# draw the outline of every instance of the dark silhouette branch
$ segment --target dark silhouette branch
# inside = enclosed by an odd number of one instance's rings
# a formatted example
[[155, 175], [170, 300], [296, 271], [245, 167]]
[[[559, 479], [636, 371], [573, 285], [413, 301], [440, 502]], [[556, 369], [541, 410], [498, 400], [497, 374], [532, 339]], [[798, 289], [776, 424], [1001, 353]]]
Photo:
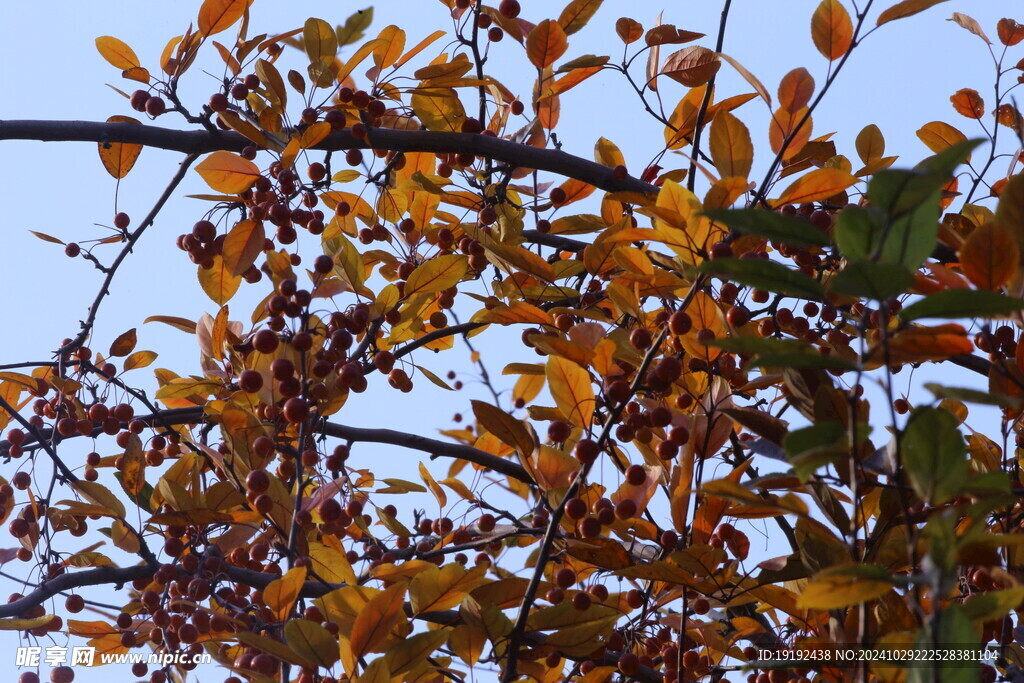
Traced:
[[[445, 457], [463, 460], [477, 464], [532, 485], [533, 480], [522, 466], [514, 462], [466, 445], [446, 442], [419, 435], [392, 430], [355, 427], [328, 422], [321, 425], [321, 431], [326, 435], [358, 442], [384, 443], [430, 453], [432, 458]], [[203, 407], [169, 409], [152, 414], [137, 416], [133, 418], [151, 425], [167, 425], [198, 424], [205, 420]], [[52, 436], [52, 427], [31, 431], [23, 446], [27, 448], [40, 441], [47, 448], [46, 440]], [[8, 441], [0, 441], [0, 457], [7, 455], [9, 447]], [[95, 428], [92, 436], [98, 436], [103, 433], [102, 428]], [[78, 433], [62, 438], [62, 440], [76, 438]], [[127, 430], [127, 423], [122, 423], [122, 428]]]
[[[610, 192], [657, 193], [658, 188], [633, 177], [616, 179], [611, 168], [558, 150], [538, 148], [493, 137], [474, 134], [380, 128], [370, 128], [366, 140], [355, 138], [348, 129], [332, 133], [313, 148], [332, 151], [352, 149], [383, 149], [401, 152], [468, 153], [525, 168], [533, 168], [577, 179]], [[214, 133], [204, 130], [185, 131], [142, 124], [77, 121], [28, 120], [0, 121], [0, 140], [35, 140], [47, 142], [74, 141], [104, 143], [129, 143], [198, 155], [219, 150], [238, 151], [255, 143], [234, 131]]]

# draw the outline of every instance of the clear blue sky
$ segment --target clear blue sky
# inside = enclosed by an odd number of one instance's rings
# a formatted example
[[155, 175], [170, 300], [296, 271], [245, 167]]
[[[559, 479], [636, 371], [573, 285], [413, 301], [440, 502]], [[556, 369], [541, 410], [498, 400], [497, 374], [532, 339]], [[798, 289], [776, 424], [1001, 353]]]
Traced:
[[[100, 273], [83, 259], [66, 259], [60, 247], [37, 240], [27, 230], [46, 232], [67, 241], [81, 241], [106, 234], [94, 224], [109, 224], [114, 213], [114, 181], [102, 170], [94, 144], [1, 142], [7, 172], [0, 187], [6, 247], [0, 275], [0, 298], [9, 317], [0, 351], [0, 363], [47, 359], [47, 352], [75, 333], [100, 282]], [[852, 57], [835, 88], [814, 116], [816, 135], [835, 130], [838, 149], [854, 159], [853, 139], [864, 124], [877, 123], [885, 135], [888, 151], [909, 166], [929, 153], [913, 132], [935, 118], [954, 124], [971, 136], [980, 132], [952, 110], [948, 97], [959, 88], [975, 87], [991, 102], [991, 62], [981, 41], [946, 19], [955, 11], [971, 13], [994, 39], [996, 20], [1020, 6], [1005, 0], [954, 0], [880, 30]], [[165, 42], [193, 22], [199, 2], [54, 1], [47, 3], [5, 3], [5, 40], [0, 43], [0, 118], [103, 120], [114, 114], [136, 115], [105, 82], [128, 91], [135, 87], [99, 56], [93, 44], [96, 36], [111, 35], [126, 41], [152, 71]], [[155, 365], [184, 374], [198, 372], [198, 352], [184, 333], [141, 321], [153, 313], [193, 318], [217, 309], [198, 288], [194, 265], [174, 247], [174, 236], [188, 230], [205, 207], [184, 195], [208, 190], [193, 172], [119, 273], [95, 328], [93, 348], [104, 351], [115, 336], [132, 327], [139, 328], [139, 347], [161, 353]], [[774, 95], [781, 77], [792, 68], [805, 65], [822, 85], [828, 63], [812, 47], [809, 26], [814, 0], [735, 0], [723, 50], [754, 72]], [[596, 76], [564, 98], [558, 135], [566, 150], [590, 158], [596, 138], [605, 136], [620, 145], [632, 170], [641, 168], [659, 149], [663, 134], [621, 79], [610, 73]], [[478, 386], [452, 396], [421, 380], [413, 393], [405, 395], [377, 387], [347, 405], [338, 420], [351, 424], [395, 427], [430, 435], [482, 392]], [[662, 4], [608, 0], [587, 28], [573, 37], [568, 57], [587, 54], [621, 55], [622, 45], [614, 33], [615, 19], [626, 14], [650, 28]], [[139, 222], [163, 188], [181, 155], [148, 149], [122, 184], [119, 207]], [[311, 14], [336, 24], [366, 4], [256, 1], [250, 35], [299, 27]], [[435, 29], [452, 30], [443, 5], [426, 0], [387, 0], [378, 5], [369, 37], [391, 22], [407, 29], [410, 45]], [[664, 22], [709, 34], [699, 44], [713, 48], [720, 8], [717, 2], [678, 1], [665, 4]], [[526, 98], [532, 84], [514, 68], [523, 63], [520, 47], [508, 38], [496, 47], [486, 70]], [[516, 347], [517, 331], [493, 329], [476, 341], [493, 376], [509, 361], [532, 359]], [[216, 79], [204, 74], [201, 65], [220, 75], [220, 62], [211, 48], [185, 79], [182, 98], [195, 110], [216, 87]], [[415, 454], [359, 446], [358, 457], [372, 456], [377, 475], [415, 478]], [[736, 112], [750, 127], [755, 143], [755, 178], [761, 177], [768, 161], [766, 108], [755, 100]], [[469, 370], [467, 355], [462, 351], [416, 360], [437, 373]], [[723, 66], [719, 79], [719, 99], [750, 90], [730, 67]], [[533, 21], [556, 17], [561, 7], [537, 0], [522, 0], [524, 17]], [[258, 291], [250, 286], [231, 302], [232, 320], [247, 320]], [[15, 636], [1, 634], [0, 668], [13, 668]], [[662, 93], [670, 111], [685, 89], [663, 78]], [[93, 681], [128, 671], [78, 671], [76, 680]], [[417, 66], [435, 56], [443, 40], [418, 58]], [[168, 114], [157, 123], [175, 127], [184, 124]], [[143, 369], [134, 373], [136, 382], [152, 388]], [[109, 262], [118, 247], [108, 247], [99, 257]], [[1, 579], [4, 595], [18, 588]], [[915, 383], [928, 378], [919, 371]]]

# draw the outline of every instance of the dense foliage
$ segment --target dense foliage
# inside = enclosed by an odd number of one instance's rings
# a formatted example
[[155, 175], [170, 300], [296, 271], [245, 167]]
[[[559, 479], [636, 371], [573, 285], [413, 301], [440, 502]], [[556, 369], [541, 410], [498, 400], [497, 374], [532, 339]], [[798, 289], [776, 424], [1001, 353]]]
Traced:
[[[951, 96], [952, 107], [988, 135], [974, 140], [941, 120], [923, 124], [917, 135], [934, 154], [912, 167], [888, 155], [878, 126], [818, 136], [811, 116], [868, 35], [942, 1], [904, 0], [886, 9], [822, 0], [809, 22], [825, 81], [798, 67], [771, 90], [723, 50], [731, 3], [726, 0], [715, 36], [620, 17], [607, 41], [621, 57], [575, 56], [569, 47], [603, 0], [574, 0], [558, 12], [540, 2], [441, 0], [438, 29], [410, 47], [397, 24], [369, 39], [373, 11], [360, 11], [338, 26], [316, 17], [286, 33], [249, 35], [250, 0], [204, 0], [195, 25], [145, 62], [119, 38], [99, 37], [96, 48], [131, 83], [123, 111], [105, 122], [2, 121], [0, 139], [96, 142], [105, 172], [123, 179], [146, 145], [186, 155], [147, 216], [114, 215], [114, 236], [61, 244], [67, 257], [92, 261], [102, 282], [80, 329], [46, 360], [0, 366], [0, 508], [14, 546], [0, 556], [31, 584], [0, 605], [0, 628], [22, 631], [30, 643], [61, 631], [104, 652], [209, 652], [228, 681], [514, 681], [952, 681], [1024, 679], [1021, 491], [1017, 444], [1024, 443], [1024, 344], [1018, 343], [1024, 287], [1024, 176], [1001, 147], [1024, 145], [1022, 119], [1009, 93], [1024, 79], [1023, 26], [1004, 18], [993, 41], [975, 20], [956, 12], [951, 19], [987, 45], [996, 75], [993, 101], [966, 87]], [[167, 324], [166, 344], [190, 340], [202, 355], [199, 367], [146, 371], [158, 353], [137, 348], [136, 328], [105, 341], [92, 332], [118, 270], [140, 239], [175, 240], [150, 227], [189, 173], [198, 173], [213, 193], [191, 198], [196, 223], [175, 241], [212, 305], [199, 321], [146, 312], [145, 324]], [[345, 419], [372, 382], [400, 392], [461, 387], [438, 360], [479, 335], [536, 355], [490, 375], [474, 351], [473, 366], [490, 400], [452, 399], [467, 421], [432, 437]], [[624, 79], [635, 92], [638, 124], [664, 129], [664, 150], [645, 168], [628, 168], [617, 143], [600, 137], [591, 162], [557, 141], [562, 96], [585, 80]], [[985, 664], [947, 661], [914, 666], [766, 658], [769, 652], [857, 647], [955, 651], [986, 645], [997, 655]], [[519, 69], [537, 78], [522, 100], [487, 72], [490, 44], [521, 43]], [[223, 61], [223, 83], [204, 104], [182, 101], [178, 88], [204, 50]], [[373, 443], [411, 455], [410, 478], [378, 478], [359, 446]], [[752, 556], [748, 526], [764, 519], [774, 528], [772, 556]], [[138, 666], [132, 672], [155, 683], [182, 679], [194, 665]], [[892, 376], [918, 367], [930, 381], [913, 396], [898, 395]], [[714, 82], [723, 65], [740, 73], [750, 91], [720, 96]], [[773, 111], [769, 128], [755, 136], [739, 117], [754, 105]], [[251, 313], [228, 307], [238, 291], [251, 288], [264, 297]], [[967, 428], [968, 404], [988, 406], [990, 430]], [[837, 154], [835, 137], [855, 143], [858, 160]], [[662, 107], [676, 83], [684, 87], [677, 105]], [[75, 670], [59, 666], [50, 678], [67, 683]], [[753, 179], [755, 138], [765, 170]]]

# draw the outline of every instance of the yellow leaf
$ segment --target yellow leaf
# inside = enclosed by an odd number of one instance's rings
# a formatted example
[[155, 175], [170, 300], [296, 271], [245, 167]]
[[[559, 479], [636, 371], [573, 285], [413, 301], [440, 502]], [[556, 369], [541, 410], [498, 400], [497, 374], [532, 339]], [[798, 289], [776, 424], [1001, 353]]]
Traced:
[[584, 428], [589, 427], [592, 421], [595, 400], [589, 373], [573, 361], [553, 355], [548, 358], [546, 366], [546, 376], [550, 392], [560, 410], [572, 424]]
[[513, 388], [512, 393], [513, 401], [517, 401], [522, 400], [524, 404], [528, 404], [534, 400], [543, 388], [545, 383], [545, 377], [542, 375], [522, 375], [516, 382]]
[[293, 619], [286, 623], [284, 629], [285, 641], [290, 648], [302, 657], [319, 666], [327, 668], [331, 667], [339, 658], [339, 649], [337, 645], [337, 639], [325, 628], [318, 623], [305, 619]]
[[858, 135], [856, 139], [856, 149], [861, 160], [866, 165], [881, 158], [883, 156], [885, 148], [885, 140], [878, 126], [874, 124], [870, 124], [863, 129]]
[[[941, 121], [933, 121], [926, 124], [916, 132], [918, 137], [932, 152], [937, 154], [954, 145], [967, 141], [967, 136], [951, 125]], [[970, 155], [966, 158], [970, 162]]]
[[780, 108], [774, 112], [769, 130], [769, 139], [772, 151], [778, 153], [787, 139], [789, 140], [783, 158], [787, 160], [792, 159], [809, 142], [813, 127], [813, 119], [808, 114], [809, 109], [805, 107], [795, 112], [790, 112], [784, 108]]
[[128, 70], [140, 66], [140, 63], [135, 53], [128, 45], [116, 38], [109, 36], [101, 36], [95, 40], [96, 46], [102, 57], [115, 67], [124, 70]]
[[125, 514], [125, 509], [122, 503], [105, 487], [101, 484], [96, 482], [80, 481], [82, 480], [72, 483], [72, 487], [84, 498], [90, 502], [105, 508], [114, 514], [117, 518], [124, 518]]
[[264, 602], [268, 606], [280, 622], [287, 619], [299, 596], [305, 580], [307, 571], [306, 566], [300, 566], [289, 570], [280, 578], [267, 585], [263, 592]]
[[200, 266], [198, 270], [198, 279], [205, 293], [216, 303], [222, 306], [232, 298], [239, 288], [242, 278], [231, 274], [221, 255], [215, 255], [213, 259], [213, 264], [210, 269], [205, 269]]
[[0, 619], [0, 631], [9, 631], [13, 630], [22, 631], [40, 627], [50, 623], [54, 619], [54, 615], [47, 614], [42, 616], [34, 618], [18, 618]]
[[[118, 179], [125, 177], [133, 167], [144, 145], [125, 143], [107, 143], [99, 142], [98, 147], [99, 155], [104, 167], [111, 176]], [[140, 124], [138, 120], [131, 117], [118, 115], [107, 118], [107, 122], [118, 122]]]
[[467, 594], [485, 581], [485, 573], [480, 566], [467, 571], [459, 563], [450, 563], [441, 568], [429, 567], [415, 576], [409, 586], [409, 597], [414, 615], [449, 609], [458, 605]]
[[538, 68], [542, 69], [551, 65], [566, 52], [568, 45], [566, 34], [562, 27], [555, 20], [544, 20], [538, 24], [531, 30], [526, 39], [527, 56], [532, 64]]
[[438, 504], [442, 508], [446, 507], [447, 499], [446, 494], [422, 462], [419, 465], [419, 473], [421, 478], [430, 490], [437, 500]]
[[199, 32], [203, 36], [209, 36], [224, 31], [240, 19], [254, 0], [204, 0], [199, 12], [198, 19]]
[[334, 28], [324, 20], [309, 17], [305, 22], [303, 30], [303, 44], [308, 57], [311, 63], [316, 64], [322, 60], [334, 58], [338, 48], [336, 34]]
[[414, 269], [407, 280], [404, 293], [406, 298], [421, 294], [433, 294], [454, 286], [464, 277], [468, 270], [468, 258], [464, 255], [450, 254], [436, 257], [429, 260]]
[[749, 174], [753, 159], [753, 147], [748, 129], [739, 119], [727, 112], [721, 112], [712, 120], [709, 139], [710, 154], [717, 170], [723, 178], [736, 176], [746, 178]]
[[773, 206], [780, 206], [790, 203], [796, 204], [820, 201], [829, 198], [859, 182], [856, 177], [842, 170], [831, 168], [822, 168], [814, 170], [798, 179], [787, 188], [779, 199], [773, 201]]
[[488, 640], [488, 635], [482, 627], [475, 624], [463, 623], [455, 627], [449, 638], [449, 645], [454, 653], [465, 663], [470, 666], [478, 661]]
[[382, 30], [378, 37], [381, 42], [373, 52], [374, 61], [379, 71], [394, 65], [404, 51], [406, 36], [405, 31], [394, 25], [389, 25]]
[[620, 165], [625, 165], [624, 156], [617, 146], [612, 142], [601, 136], [595, 145], [595, 160], [599, 163], [606, 166], [613, 167]]
[[124, 371], [145, 367], [151, 364], [156, 359], [157, 355], [154, 351], [138, 351], [127, 357], [124, 363]]
[[813, 42], [820, 53], [830, 61], [841, 58], [848, 51], [852, 41], [854, 28], [849, 13], [839, 0], [822, 0], [812, 17], [811, 28]]
[[353, 625], [350, 638], [351, 650], [356, 657], [360, 657], [369, 652], [376, 651], [387, 639], [392, 629], [405, 617], [402, 611], [407, 584], [403, 582], [393, 584], [370, 599], [358, 614]]
[[416, 634], [398, 642], [393, 646], [389, 648], [385, 656], [391, 676], [398, 676], [416, 667], [443, 645], [450, 635], [451, 631], [441, 629]]
[[196, 166], [196, 170], [213, 190], [227, 194], [239, 194], [248, 190], [260, 175], [259, 168], [253, 163], [236, 154], [224, 151], [216, 151], [211, 154], [202, 162]]
[[465, 110], [454, 89], [448, 88], [417, 88], [411, 97], [410, 104], [419, 120], [428, 130], [452, 132], [460, 132], [462, 124], [465, 119]]
[[229, 273], [234, 276], [240, 276], [254, 263], [259, 254], [264, 250], [265, 233], [262, 222], [243, 220], [233, 226], [224, 240], [223, 245], [223, 259], [224, 265]]
[[131, 435], [123, 457], [123, 464], [121, 482], [126, 491], [133, 495], [138, 495], [145, 485], [145, 460], [141, 440], [137, 435]]
[[907, 17], [920, 12], [946, 0], [904, 0], [882, 12], [877, 19], [876, 25], [880, 26], [891, 21]]
[[313, 124], [305, 129], [302, 133], [299, 139], [299, 144], [302, 149], [307, 149], [313, 147], [325, 138], [331, 131], [331, 125], [325, 121], [321, 121]]
[[893, 586], [887, 572], [880, 567], [868, 565], [833, 567], [817, 574], [807, 585], [797, 599], [797, 606], [802, 609], [818, 609], [822, 610], [839, 609], [879, 598], [889, 592]]

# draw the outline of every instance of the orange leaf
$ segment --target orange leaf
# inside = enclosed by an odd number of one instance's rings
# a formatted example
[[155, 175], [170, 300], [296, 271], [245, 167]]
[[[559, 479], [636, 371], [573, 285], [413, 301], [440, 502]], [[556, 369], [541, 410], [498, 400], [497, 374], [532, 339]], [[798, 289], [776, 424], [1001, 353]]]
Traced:
[[[967, 137], [955, 127], [940, 121], [933, 121], [925, 125], [916, 132], [917, 136], [932, 152], [937, 154], [954, 145], [966, 141]], [[970, 156], [966, 159], [970, 161]]]
[[532, 29], [528, 35], [526, 41], [527, 55], [533, 65], [539, 68], [544, 68], [552, 64], [565, 53], [568, 47], [566, 33], [556, 20], [544, 20]]
[[856, 148], [859, 156], [865, 165], [881, 158], [884, 153], [885, 147], [885, 140], [878, 126], [873, 124], [864, 127], [858, 135], [856, 139]]
[[917, 362], [946, 360], [951, 356], [971, 353], [974, 347], [965, 330], [961, 325], [951, 323], [932, 327], [911, 327], [898, 332], [888, 340], [888, 357], [881, 347], [877, 347], [871, 355], [873, 361], [894, 364]]
[[223, 257], [225, 266], [232, 275], [238, 276], [243, 274], [255, 261], [259, 254], [263, 251], [265, 238], [263, 223], [250, 220], [245, 220], [238, 223], [230, 230], [223, 243]]
[[880, 26], [891, 21], [907, 17], [916, 14], [946, 0], [903, 0], [896, 4], [881, 13], [876, 21], [876, 25]]
[[359, 657], [380, 647], [400, 620], [404, 619], [403, 606], [407, 584], [403, 582], [392, 585], [371, 598], [360, 610], [353, 624], [350, 640], [353, 655]]
[[584, 428], [589, 427], [592, 421], [595, 398], [589, 373], [573, 361], [551, 354], [546, 365], [546, 375], [551, 395], [559, 409], [572, 424]]
[[797, 126], [809, 110], [805, 107], [795, 112], [790, 112], [782, 108], [776, 110], [769, 128], [769, 140], [773, 151], [777, 153], [781, 150], [785, 140], [790, 140], [783, 157], [786, 161], [800, 152], [810, 139], [814, 120], [810, 116], [797, 130]]
[[720, 112], [712, 121], [709, 138], [709, 149], [714, 165], [723, 178], [730, 177], [748, 177], [753, 159], [753, 147], [748, 129], [739, 119], [727, 112]]
[[958, 113], [968, 118], [981, 119], [985, 112], [984, 100], [976, 90], [966, 88], [958, 91], [950, 98], [954, 108]]
[[978, 227], [969, 234], [960, 250], [960, 263], [962, 272], [972, 283], [981, 288], [994, 290], [1005, 284], [1016, 271], [1020, 263], [1020, 253], [1018, 245], [1009, 230], [1000, 225], [987, 224]]
[[116, 38], [109, 36], [101, 36], [95, 40], [96, 46], [102, 57], [115, 67], [124, 70], [132, 69], [141, 65], [134, 51], [128, 45]]
[[233, 297], [240, 285], [241, 277], [233, 275], [228, 269], [221, 255], [214, 255], [213, 264], [210, 269], [205, 269], [200, 266], [198, 270], [199, 281], [205, 293], [218, 305], [223, 305]]
[[253, 163], [236, 154], [224, 151], [216, 151], [211, 154], [202, 162], [196, 166], [196, 170], [212, 189], [228, 194], [239, 194], [248, 190], [260, 175], [259, 168]]
[[306, 566], [299, 566], [288, 571], [279, 579], [273, 581], [267, 585], [263, 592], [264, 602], [281, 622], [287, 619], [298, 598], [304, 583], [307, 571]]
[[702, 46], [690, 46], [674, 53], [667, 58], [662, 69], [664, 75], [688, 87], [696, 87], [708, 83], [721, 67], [721, 62], [716, 53]]
[[820, 53], [831, 61], [841, 58], [848, 50], [852, 42], [853, 34], [853, 26], [849, 13], [838, 0], [822, 0], [812, 17], [811, 28], [813, 42]]
[[[141, 144], [117, 143], [107, 143], [99, 142], [98, 147], [99, 156], [104, 167], [111, 176], [118, 179], [125, 177], [131, 170], [143, 148]], [[141, 123], [132, 117], [116, 115], [107, 119], [107, 122], [125, 122], [139, 124]]]
[[570, 178], [560, 186], [564, 191], [566, 195], [566, 200], [559, 205], [561, 207], [573, 202], [584, 199], [595, 191], [596, 187], [574, 178]]
[[240, 19], [254, 0], [204, 0], [198, 15], [198, 25], [200, 34], [206, 37], [224, 31]]
[[563, 10], [559, 15], [558, 22], [567, 35], [571, 35], [584, 27], [601, 6], [603, 0], [572, 0]]
[[781, 197], [773, 202], [774, 207], [790, 203], [797, 204], [824, 200], [854, 185], [859, 180], [854, 176], [837, 168], [822, 168], [813, 171], [803, 176], [788, 187], [784, 192]]
[[808, 105], [815, 89], [815, 83], [813, 78], [805, 68], [800, 67], [789, 72], [781, 81], [778, 92], [780, 107], [789, 112], [796, 112]]

